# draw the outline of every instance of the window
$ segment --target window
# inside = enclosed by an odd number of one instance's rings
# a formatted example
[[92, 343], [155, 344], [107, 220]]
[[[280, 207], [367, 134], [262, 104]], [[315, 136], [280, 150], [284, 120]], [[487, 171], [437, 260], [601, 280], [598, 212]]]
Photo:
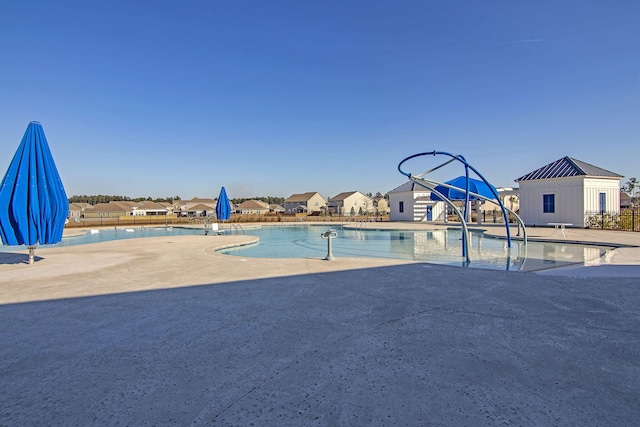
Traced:
[[404, 212], [404, 203], [405, 202], [401, 201], [399, 203], [399, 212], [402, 213]]
[[604, 213], [606, 210], [606, 193], [601, 192], [600, 194], [599, 192], [599, 211], [600, 213]]
[[555, 195], [553, 194], [544, 194], [543, 197], [543, 212], [546, 213], [554, 213], [555, 211]]

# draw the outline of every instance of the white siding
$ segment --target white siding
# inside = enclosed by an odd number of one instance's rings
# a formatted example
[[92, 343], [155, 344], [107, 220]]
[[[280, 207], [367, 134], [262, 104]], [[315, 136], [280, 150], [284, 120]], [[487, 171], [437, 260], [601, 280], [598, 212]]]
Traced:
[[[442, 202], [436, 202], [429, 200], [430, 191], [416, 191], [412, 192], [393, 192], [389, 193], [389, 199], [390, 221], [411, 221], [415, 222], [422, 221], [426, 221], [427, 206], [432, 206], [432, 221], [439, 220], [444, 221], [444, 210], [445, 204]], [[404, 203], [404, 212], [399, 212], [400, 201]]]
[[361, 208], [364, 213], [372, 211], [373, 207], [373, 200], [361, 192], [357, 192], [345, 198], [343, 202], [344, 203], [343, 208], [344, 215], [351, 215], [352, 208], [355, 215], [359, 215], [360, 210]]
[[440, 201], [441, 202], [435, 202], [433, 206], [432, 215], [432, 220], [434, 221], [438, 220], [439, 221], [444, 221], [445, 219], [445, 208], [446, 204], [444, 202]]
[[[414, 221], [414, 192], [393, 192], [389, 194], [390, 201], [389, 205], [390, 209], [390, 221]], [[403, 212], [399, 211], [400, 202], [403, 202], [404, 206]], [[419, 195], [427, 195], [430, 193], [416, 193]]]
[[319, 212], [323, 209], [322, 208], [326, 203], [326, 201], [320, 194], [316, 193], [309, 200], [307, 204], [308, 213], [309, 212]]
[[608, 180], [588, 178], [585, 181], [584, 191], [585, 211], [598, 211], [600, 208], [599, 203], [600, 193], [606, 193], [606, 211], [609, 212], [614, 211], [619, 213], [620, 199], [620, 184], [619, 180]]
[[[619, 211], [619, 180], [610, 178], [587, 178], [583, 176], [574, 177], [546, 179], [520, 182], [520, 215], [526, 226], [545, 226], [551, 222], [561, 222], [570, 223], [577, 227], [585, 227], [585, 216], [587, 211], [598, 211], [599, 194], [605, 191], [607, 202], [607, 211]], [[555, 213], [543, 213], [543, 196], [547, 194], [553, 194], [555, 198]]]

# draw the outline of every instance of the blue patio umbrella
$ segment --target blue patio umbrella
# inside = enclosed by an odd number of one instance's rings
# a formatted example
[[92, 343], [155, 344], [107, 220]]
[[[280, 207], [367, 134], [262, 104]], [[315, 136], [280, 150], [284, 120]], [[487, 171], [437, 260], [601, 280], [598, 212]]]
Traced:
[[216, 215], [218, 219], [224, 221], [229, 220], [231, 213], [231, 204], [228, 197], [224, 185], [221, 189], [220, 194], [217, 201], [216, 208]]
[[[453, 189], [442, 185], [435, 186], [435, 190], [442, 194], [450, 200], [465, 200], [466, 176], [460, 176], [446, 182], [444, 183], [462, 190]], [[490, 199], [496, 199], [492, 189], [495, 191], [495, 187], [486, 184], [484, 181], [476, 179], [469, 178], [469, 191]], [[439, 196], [434, 193], [431, 193], [430, 200], [438, 201], [442, 200]], [[477, 200], [478, 196], [469, 195], [469, 200]]]
[[54, 244], [61, 241], [64, 227], [68, 214], [68, 200], [50, 150], [41, 124], [37, 122], [30, 122], [19, 146], [0, 185], [0, 237], [4, 245], [26, 245], [29, 249], [29, 264], [33, 263], [34, 249], [37, 244]]

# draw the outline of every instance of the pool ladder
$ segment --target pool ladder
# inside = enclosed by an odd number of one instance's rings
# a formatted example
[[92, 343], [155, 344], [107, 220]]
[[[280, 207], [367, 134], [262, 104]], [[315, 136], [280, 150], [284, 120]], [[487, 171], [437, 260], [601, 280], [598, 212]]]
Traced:
[[233, 223], [230, 223], [229, 226], [230, 226], [229, 231], [230, 234], [233, 234], [233, 230], [236, 230], [237, 234], [245, 234], [245, 230], [244, 229], [241, 225]]

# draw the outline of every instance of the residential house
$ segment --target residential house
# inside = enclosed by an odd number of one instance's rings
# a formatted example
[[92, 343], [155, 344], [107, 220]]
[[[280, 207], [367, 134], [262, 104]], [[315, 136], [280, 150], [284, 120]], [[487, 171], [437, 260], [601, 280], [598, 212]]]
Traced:
[[[173, 203], [177, 206], [173, 210], [180, 216], [195, 216], [191, 213], [198, 211], [215, 211], [216, 203], [217, 203], [216, 199], [202, 198], [194, 198], [190, 200], [177, 200]], [[204, 207], [197, 205], [203, 205]]]
[[[496, 189], [500, 200], [506, 208], [512, 211], [517, 213], [519, 206], [519, 188], [503, 187], [497, 187]], [[497, 212], [501, 211], [500, 204], [496, 201], [482, 201], [481, 206], [481, 210], [485, 212]], [[477, 208], [477, 201], [476, 206]]]
[[151, 201], [142, 201], [137, 204], [136, 211], [139, 215], [150, 216], [165, 216], [169, 213], [166, 207], [158, 203]]
[[329, 213], [345, 216], [358, 215], [366, 215], [373, 212], [374, 207], [372, 199], [359, 191], [350, 191], [348, 192], [343, 192], [329, 199], [327, 204]]
[[433, 221], [438, 220], [444, 221], [446, 214], [445, 203], [441, 201], [431, 201], [431, 191], [417, 184], [411, 180], [409, 181], [394, 189], [389, 192], [390, 221]]
[[[496, 189], [498, 193], [500, 199], [505, 207], [509, 209], [514, 212], [517, 212], [519, 208], [519, 188], [507, 187], [498, 187]], [[496, 209], [499, 209], [499, 207], [496, 203]]]
[[269, 204], [269, 209], [270, 213], [281, 214], [285, 212], [285, 211], [284, 207], [278, 204]]
[[69, 209], [68, 218], [80, 218], [84, 217], [84, 212], [88, 209], [92, 209], [93, 207], [92, 205], [88, 203], [79, 202], [75, 202], [73, 203], [69, 203]]
[[158, 202], [158, 204], [165, 208], [166, 212], [167, 210], [167, 215], [172, 215], [174, 212], [174, 210], [178, 210], [179, 212], [179, 205], [165, 202]]
[[620, 208], [623, 209], [630, 209], [634, 208], [634, 201], [632, 197], [628, 194], [624, 192], [620, 192]]
[[620, 210], [620, 181], [623, 176], [601, 168], [567, 156], [526, 174], [515, 180], [519, 184], [520, 216], [527, 227], [535, 225], [542, 226], [552, 223], [564, 223], [579, 227], [587, 226], [589, 216], [598, 213], [608, 213], [617, 214]]
[[307, 192], [300, 194], [293, 194], [284, 201], [284, 209], [287, 214], [305, 213], [310, 214], [314, 212], [322, 212], [325, 207], [327, 202], [326, 199], [316, 192]]
[[116, 218], [124, 216], [132, 216], [136, 214], [134, 207], [135, 203], [124, 201], [111, 201], [107, 203], [100, 203], [93, 205], [92, 209], [85, 209], [84, 216], [86, 218], [103, 218], [107, 217], [112, 218]]
[[209, 216], [215, 214], [215, 204], [212, 208], [209, 204], [200, 203], [192, 205], [187, 209], [185, 211], [181, 211], [181, 213], [184, 213], [184, 216], [192, 217]]
[[248, 200], [241, 203], [235, 207], [235, 212], [239, 214], [262, 214], [260, 215], [268, 214], [270, 211], [269, 205], [265, 202], [257, 200]]
[[389, 213], [389, 204], [387, 200], [383, 197], [382, 196], [378, 196], [373, 198], [373, 206], [376, 213], [381, 215], [385, 215]]

